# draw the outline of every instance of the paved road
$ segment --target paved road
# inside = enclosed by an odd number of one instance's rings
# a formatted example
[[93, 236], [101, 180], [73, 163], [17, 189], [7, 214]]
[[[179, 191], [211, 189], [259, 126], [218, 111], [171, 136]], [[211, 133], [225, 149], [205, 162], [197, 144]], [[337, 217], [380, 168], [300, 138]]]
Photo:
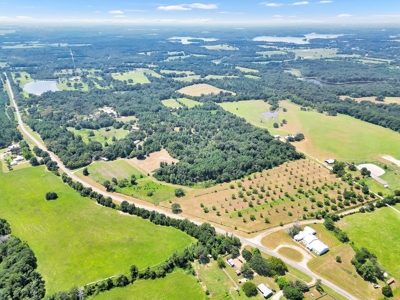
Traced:
[[[108, 193], [94, 186], [92, 186], [78, 177], [70, 170], [66, 168], [56, 155], [51, 152], [39, 141], [34, 138], [27, 130], [23, 122], [17, 105], [14, 99], [14, 95], [7, 75], [5, 74], [11, 97], [11, 102], [15, 108], [18, 121], [21, 131], [27, 136], [42, 150], [49, 152], [51, 159], [57, 162], [60, 169], [74, 180], [82, 183], [85, 187], [89, 187], [97, 192], [110, 197], [119, 202], [125, 201], [127, 200], [114, 194]], [[348, 299], [353, 300], [358, 300], [354, 296], [332, 283], [322, 278], [308, 269], [288, 259], [277, 253], [262, 246], [261, 243], [252, 241], [248, 239], [238, 236], [243, 244], [244, 244], [259, 248], [263, 252], [271, 256], [277, 257], [283, 260], [288, 265], [306, 274], [312, 278], [321, 279], [325, 285], [329, 287]], [[138, 207], [156, 211], [164, 214], [173, 218], [183, 219], [185, 218], [174, 214], [166, 212], [158, 207], [151, 206], [140, 204], [134, 201], [127, 201], [135, 204]], [[225, 234], [229, 232], [214, 225], [218, 233]], [[201, 222], [188, 219], [196, 224], [201, 224]]]

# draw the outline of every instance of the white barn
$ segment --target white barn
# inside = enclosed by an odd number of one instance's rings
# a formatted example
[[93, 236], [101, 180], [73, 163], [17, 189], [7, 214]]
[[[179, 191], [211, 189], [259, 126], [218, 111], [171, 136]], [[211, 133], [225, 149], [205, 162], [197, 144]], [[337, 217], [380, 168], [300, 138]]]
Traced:
[[265, 298], [267, 298], [273, 295], [272, 289], [271, 291], [266, 285], [262, 283], [263, 284], [258, 285], [258, 287], [257, 287], [260, 292], [263, 296]]
[[306, 226], [303, 231], [299, 232], [300, 233], [293, 237], [297, 241], [302, 241], [310, 251], [314, 251], [317, 255], [322, 255], [327, 252], [329, 251], [329, 247], [323, 243], [315, 236], [316, 232], [312, 227]]
[[307, 249], [308, 248], [313, 251], [318, 255], [322, 255], [329, 251], [329, 247], [320, 241], [321, 240], [315, 239], [311, 244], [307, 245]]

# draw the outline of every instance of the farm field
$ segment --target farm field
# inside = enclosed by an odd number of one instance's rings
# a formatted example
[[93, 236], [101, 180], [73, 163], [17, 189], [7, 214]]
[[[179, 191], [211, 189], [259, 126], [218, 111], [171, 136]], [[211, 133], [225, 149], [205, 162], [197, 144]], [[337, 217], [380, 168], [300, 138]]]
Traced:
[[[44, 167], [32, 167], [6, 174], [0, 173], [0, 217], [6, 219], [10, 224], [15, 235], [28, 243], [38, 259], [38, 269], [46, 282], [46, 292], [51, 294], [60, 290], [66, 290], [76, 285], [81, 286], [87, 283], [121, 273], [128, 273], [130, 265], [135, 264], [141, 269], [162, 262], [176, 250], [182, 249], [192, 243], [193, 239], [177, 230], [167, 227], [160, 227], [140, 218], [119, 214], [117, 211], [101, 207], [88, 199], [82, 197], [53, 174], [44, 170]], [[47, 191], [53, 191], [57, 193], [59, 198], [53, 201], [45, 201], [44, 196]], [[18, 181], [18, 193], [15, 193], [15, 185]]]
[[[139, 83], [141, 84], [150, 83], [150, 82], [147, 77], [142, 73], [144, 72], [137, 71], [133, 71], [131, 72], [120, 74], [113, 74], [112, 77], [116, 80], [125, 81], [125, 79], [128, 83], [129, 84], [135, 84]], [[129, 80], [132, 80], [132, 82], [129, 82]]]
[[[280, 106], [286, 108], [288, 112], [281, 112], [276, 119], [262, 119], [261, 113], [269, 110], [269, 105], [260, 100], [253, 100], [252, 102], [246, 101], [242, 101], [220, 104], [224, 109], [246, 119], [250, 123], [256, 126], [267, 129], [273, 134], [286, 135], [301, 132], [305, 135], [305, 140], [294, 144], [296, 148], [322, 161], [328, 158], [334, 158], [338, 160], [360, 163], [368, 161], [379, 161], [386, 162], [380, 157], [383, 155], [389, 155], [396, 157], [400, 150], [400, 136], [394, 131], [344, 115], [339, 115], [335, 117], [328, 116], [324, 114], [320, 114], [315, 111], [301, 111], [299, 106], [288, 101], [281, 101]], [[277, 129], [273, 128], [273, 122], [281, 123], [282, 119], [287, 119], [287, 124]], [[343, 145], [351, 145], [351, 147], [343, 147]]]
[[118, 181], [125, 179], [130, 180], [132, 174], [136, 175], [137, 184], [130, 186], [123, 187], [115, 186], [115, 190], [120, 193], [147, 201], [156, 204], [171, 199], [175, 197], [174, 192], [175, 188], [168, 185], [154, 181], [138, 170], [126, 160], [115, 160], [117, 161], [107, 162], [99, 161], [88, 166], [89, 177], [100, 184], [102, 184], [107, 180], [111, 181], [115, 177]]
[[197, 190], [175, 201], [181, 205], [183, 212], [248, 233], [257, 232], [267, 228], [277, 226], [281, 223], [290, 223], [297, 219], [307, 218], [314, 219], [319, 210], [327, 209], [333, 212], [341, 206], [348, 209], [358, 203], [354, 202], [337, 200], [338, 190], [343, 192], [344, 188], [351, 189], [348, 185], [337, 178], [326, 169], [307, 159], [285, 163], [278, 167], [252, 175], [237, 181], [223, 184], [207, 189]]
[[212, 79], [217, 79], [232, 78], [239, 78], [236, 76], [220, 75], [208, 75], [204, 78], [207, 80]]
[[157, 170], [160, 166], [160, 162], [166, 162], [169, 164], [173, 163], [172, 162], [176, 163], [180, 161], [171, 157], [167, 150], [163, 149], [162, 150], [155, 152], [151, 153], [150, 156], [146, 157], [146, 159], [140, 160], [136, 158], [134, 158], [128, 161], [133, 165], [133, 166], [140, 170], [142, 170], [147, 173], [152, 173], [156, 168]]
[[[129, 131], [122, 129], [124, 128], [116, 129], [112, 127], [108, 128], [111, 130], [107, 131], [106, 132], [106, 128], [102, 128], [98, 130], [94, 130], [84, 129], [76, 130], [75, 128], [69, 127], [68, 126], [68, 130], [72, 132], [76, 135], [81, 135], [84, 142], [88, 144], [89, 140], [99, 142], [104, 145], [106, 140], [108, 144], [112, 144], [112, 138], [114, 137], [118, 140], [124, 138], [129, 132]], [[95, 136], [89, 136], [89, 131], [93, 131], [94, 135]]]
[[276, 55], [282, 55], [287, 53], [283, 51], [262, 51], [260, 52], [256, 52], [256, 53], [261, 55], [265, 57], [266, 56], [271, 57], [269, 56]]
[[398, 262], [400, 258], [398, 251], [393, 251], [393, 249], [398, 249], [400, 246], [400, 233], [398, 229], [400, 225], [400, 213], [399, 213], [388, 207], [377, 209], [374, 213], [356, 214], [343, 218], [338, 224], [339, 227], [347, 233], [351, 241], [353, 241], [357, 247], [365, 247], [368, 249], [378, 257], [378, 261], [386, 268], [388, 272], [396, 278], [400, 278], [400, 266]]
[[178, 98], [178, 102], [188, 107], [189, 109], [195, 107], [197, 105], [203, 105], [203, 103], [201, 102], [196, 101], [186, 98]]
[[174, 78], [174, 80], [179, 81], [188, 82], [192, 82], [192, 81], [200, 79], [201, 76], [199, 75], [188, 75], [190, 76], [182, 77], [178, 77]]
[[[80, 81], [75, 82], [72, 82], [67, 79], [63, 79], [62, 81], [57, 83], [57, 87], [61, 90], [72, 91], [88, 91], [89, 89], [87, 83], [84, 83]], [[75, 83], [80, 84], [82, 84], [82, 86], [80, 89], [79, 87], [75, 88]], [[69, 81], [71, 84], [70, 88], [69, 86], [68, 88], [67, 84]]]
[[257, 73], [260, 72], [256, 69], [254, 69], [242, 67], [237, 66], [236, 69], [240, 70], [241, 72], [248, 73]]
[[174, 99], [169, 99], [167, 100], [163, 100], [161, 101], [164, 106], [171, 108], [178, 108], [183, 107]]
[[257, 79], [255, 80], [260, 79], [260, 77], [252, 75], [245, 75], [244, 77], [252, 79]]
[[229, 51], [238, 50], [240, 49], [236, 47], [234, 47], [226, 44], [223, 44], [219, 45], [203, 46], [201, 46], [209, 50], [225, 50]]
[[400, 97], [385, 97], [385, 100], [383, 101], [375, 101], [376, 97], [368, 97], [354, 98], [347, 96], [340, 96], [340, 99], [343, 100], [347, 98], [350, 98], [358, 102], [366, 101], [370, 101], [377, 104], [389, 104], [393, 103], [400, 104]]
[[214, 93], [214, 94], [218, 94], [219, 92], [230, 93], [233, 95], [236, 95], [236, 93], [217, 88], [211, 85], [207, 84], [196, 84], [186, 87], [185, 87], [177, 91], [177, 92], [191, 96], [200, 96], [203, 94], [208, 95]]
[[[350, 261], [354, 257], [355, 253], [350, 245], [340, 243], [333, 234], [326, 229], [322, 224], [311, 225], [317, 232], [316, 236], [330, 248], [329, 252], [321, 256], [318, 256], [310, 260], [307, 265], [312, 271], [324, 277], [343, 288], [355, 296], [360, 299], [376, 299], [380, 298], [382, 294], [380, 289], [374, 289], [371, 283], [363, 280], [357, 273]], [[335, 259], [337, 255], [342, 258], [342, 263], [337, 263]], [[378, 283], [383, 286], [382, 282]]]
[[196, 282], [196, 278], [191, 275], [186, 275], [183, 270], [178, 270], [170, 274], [169, 274], [164, 278], [160, 278], [153, 280], [141, 280], [122, 288], [115, 288], [111, 290], [89, 298], [95, 300], [107, 300], [111, 299], [116, 300], [134, 300], [138, 299], [149, 300], [171, 300], [180, 299], [203, 300], [207, 299], [203, 290], [200, 284]]
[[142, 72], [147, 76], [145, 77], [151, 77], [149, 78], [153, 77], [158, 78], [164, 77], [153, 70], [149, 69], [137, 69]]
[[295, 50], [290, 48], [290, 52], [294, 52], [297, 56], [303, 57], [305, 59], [318, 59], [323, 58], [344, 57], [359, 57], [359, 55], [349, 55], [337, 54], [337, 49], [316, 48], [314, 49], [299, 49]]

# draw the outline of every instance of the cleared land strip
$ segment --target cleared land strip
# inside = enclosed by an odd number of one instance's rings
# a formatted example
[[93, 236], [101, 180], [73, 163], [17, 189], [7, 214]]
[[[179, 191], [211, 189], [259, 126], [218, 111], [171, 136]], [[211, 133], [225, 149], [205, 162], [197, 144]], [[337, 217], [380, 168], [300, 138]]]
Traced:
[[[106, 196], [108, 196], [119, 202], [126, 201], [124, 198], [106, 192], [89, 184], [76, 176], [73, 172], [66, 168], [60, 160], [41, 143], [28, 132], [23, 122], [17, 105], [14, 99], [14, 95], [8, 78], [6, 73], [4, 73], [7, 81], [7, 85], [10, 92], [11, 99], [10, 99], [15, 108], [19, 125], [24, 134], [30, 138], [39, 148], [45, 151], [48, 151], [52, 160], [56, 161], [61, 170], [74, 180], [81, 183], [86, 187], [90, 187], [95, 191]], [[271, 256], [279, 258], [287, 264], [296, 269], [313, 278], [322, 280], [325, 285], [339, 293], [348, 299], [353, 300], [357, 300], [357, 298], [341, 288], [330, 282], [322, 278], [308, 269], [294, 262], [275, 252], [264, 247], [259, 243], [255, 243], [245, 238], [238, 236], [242, 243], [248, 245], [258, 248], [263, 252]], [[136, 201], [129, 201], [138, 207], [156, 211], [172, 218], [179, 219], [185, 219], [184, 217], [175, 215], [157, 207], [140, 204], [136, 202], [141, 200], [131, 198]], [[214, 225], [217, 232], [221, 234], [232, 233], [226, 230], [220, 228]], [[203, 223], [192, 219], [188, 219], [196, 224], [200, 225]]]

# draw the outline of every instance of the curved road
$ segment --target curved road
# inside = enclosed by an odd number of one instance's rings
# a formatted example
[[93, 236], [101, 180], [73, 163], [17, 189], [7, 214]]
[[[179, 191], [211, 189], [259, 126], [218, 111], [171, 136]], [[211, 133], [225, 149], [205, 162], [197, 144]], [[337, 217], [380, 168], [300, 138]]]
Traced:
[[[60, 169], [74, 180], [82, 183], [86, 187], [90, 187], [95, 191], [111, 198], [119, 202], [126, 201], [126, 200], [116, 195], [108, 193], [94, 186], [92, 186], [78, 177], [72, 172], [64, 166], [62, 162], [39, 141], [28, 132], [23, 122], [17, 105], [14, 99], [14, 95], [8, 78], [6, 73], [4, 73], [11, 96], [11, 102], [15, 108], [19, 125], [24, 134], [30, 138], [40, 149], [49, 152], [51, 159], [57, 162]], [[279, 258], [287, 264], [294, 268], [315, 279], [320, 279], [327, 286], [348, 299], [352, 300], [356, 300], [358, 299], [346, 291], [304, 267], [295, 262], [294, 262], [279, 254], [262, 246], [258, 240], [255, 241], [238, 236], [242, 243], [250, 246], [259, 248], [263, 252], [271, 256]], [[144, 205], [131, 201], [133, 203], [138, 207], [156, 211], [164, 214], [173, 218], [184, 219], [183, 217], [167, 212], [157, 207]], [[213, 225], [218, 233], [225, 234], [230, 232]], [[193, 222], [200, 225], [202, 223], [200, 222], [188, 219]]]

